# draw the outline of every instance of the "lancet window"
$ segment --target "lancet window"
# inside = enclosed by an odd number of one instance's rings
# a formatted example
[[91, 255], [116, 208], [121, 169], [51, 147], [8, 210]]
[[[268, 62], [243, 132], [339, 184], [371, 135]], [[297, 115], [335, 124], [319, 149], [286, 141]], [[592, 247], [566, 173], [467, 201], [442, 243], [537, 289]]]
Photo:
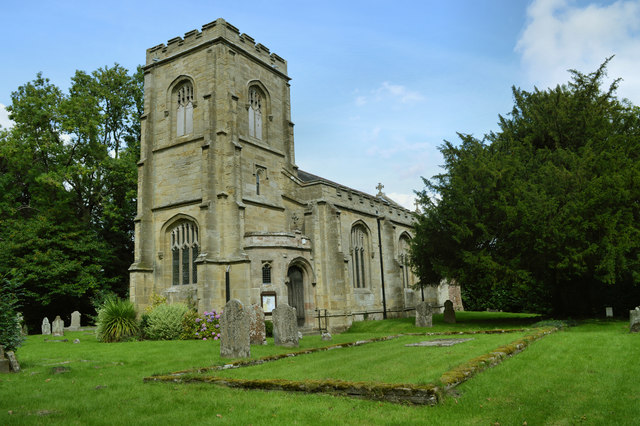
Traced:
[[193, 284], [197, 283], [197, 268], [195, 262], [199, 254], [199, 248], [198, 229], [196, 225], [190, 222], [182, 222], [172, 229], [171, 234], [172, 268], [172, 285], [180, 285]]
[[193, 100], [194, 96], [192, 83], [188, 82], [185, 82], [177, 88], [175, 92], [176, 118], [176, 136], [182, 136], [187, 135], [193, 132]]
[[369, 252], [368, 235], [366, 229], [361, 225], [357, 225], [352, 229], [351, 236], [351, 251], [353, 275], [353, 286], [356, 288], [366, 288], [368, 283], [369, 259]]
[[263, 124], [262, 120], [264, 97], [258, 88], [254, 86], [249, 89], [249, 106], [248, 110], [249, 128], [249, 136], [254, 137], [258, 139], [262, 139], [262, 128]]
[[399, 261], [401, 265], [401, 271], [402, 277], [403, 287], [407, 288], [412, 286], [413, 284], [412, 276], [411, 271], [409, 259], [409, 250], [410, 240], [407, 235], [403, 235], [400, 237], [398, 250], [399, 256]]
[[271, 262], [263, 262], [262, 269], [262, 280], [263, 284], [270, 284], [272, 283], [272, 279], [271, 274], [272, 270], [271, 266]]

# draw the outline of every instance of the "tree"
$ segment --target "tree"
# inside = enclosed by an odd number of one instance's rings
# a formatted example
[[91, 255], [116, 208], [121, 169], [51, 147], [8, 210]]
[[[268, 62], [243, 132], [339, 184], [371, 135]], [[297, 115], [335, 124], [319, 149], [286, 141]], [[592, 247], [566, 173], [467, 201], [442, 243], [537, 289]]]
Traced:
[[0, 133], [0, 212], [2, 219], [0, 234], [3, 249], [0, 253], [0, 275], [4, 274], [23, 285], [25, 318], [33, 325], [45, 314], [54, 315], [67, 313], [77, 309], [87, 312], [91, 307], [89, 299], [103, 292], [115, 292], [124, 296], [128, 290], [128, 266], [133, 262], [133, 220], [135, 211], [140, 130], [138, 120], [142, 107], [141, 69], [133, 76], [117, 64], [90, 73], [76, 71], [69, 92], [65, 94], [41, 75], [12, 93], [12, 104], [7, 108], [15, 126]]
[[566, 85], [544, 91], [513, 89], [515, 105], [509, 117], [500, 117], [500, 130], [479, 140], [468, 135], [459, 135], [462, 142], [457, 146], [447, 142], [440, 148], [445, 160], [445, 172], [425, 181], [425, 189], [418, 193], [424, 213], [420, 216], [411, 250], [413, 264], [423, 283], [436, 283], [443, 278], [453, 278], [462, 285], [465, 302], [471, 309], [496, 308], [508, 310], [580, 314], [602, 313], [604, 305], [626, 310], [640, 302], [640, 291], [636, 285], [640, 276], [640, 156], [640, 108], [615, 97], [617, 80], [605, 92], [601, 88], [608, 60], [596, 71], [587, 75], [571, 70], [572, 80]]

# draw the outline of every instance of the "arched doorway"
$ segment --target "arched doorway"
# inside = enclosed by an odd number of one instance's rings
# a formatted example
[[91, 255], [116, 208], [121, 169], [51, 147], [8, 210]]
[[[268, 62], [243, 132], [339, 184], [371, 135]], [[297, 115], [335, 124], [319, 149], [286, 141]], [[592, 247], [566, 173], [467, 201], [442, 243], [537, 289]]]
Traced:
[[288, 270], [287, 274], [288, 278], [287, 286], [288, 288], [288, 304], [296, 309], [298, 325], [303, 327], [305, 318], [304, 297], [303, 285], [304, 275], [302, 269], [297, 266], [291, 266]]

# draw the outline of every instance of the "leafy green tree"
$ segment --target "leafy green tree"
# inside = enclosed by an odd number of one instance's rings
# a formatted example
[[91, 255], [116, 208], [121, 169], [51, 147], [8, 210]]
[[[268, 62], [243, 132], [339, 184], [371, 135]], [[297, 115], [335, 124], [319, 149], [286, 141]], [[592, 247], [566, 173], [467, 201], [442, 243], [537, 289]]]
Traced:
[[12, 94], [12, 104], [7, 108], [15, 126], [0, 133], [0, 212], [2, 219], [0, 234], [3, 249], [0, 253], [0, 274], [7, 274], [23, 283], [25, 316], [33, 324], [42, 319], [33, 316], [65, 314], [79, 308], [86, 313], [91, 309], [90, 298], [99, 293], [113, 291], [124, 296], [128, 289], [128, 267], [133, 260], [133, 219], [135, 212], [140, 127], [137, 122], [142, 108], [141, 70], [132, 76], [118, 64], [89, 73], [79, 71], [73, 76], [68, 95], [64, 93], [40, 74], [31, 82], [25, 84]]
[[604, 306], [613, 306], [623, 311], [640, 303], [640, 292], [636, 284], [640, 277], [640, 138], [640, 109], [615, 96], [618, 80], [605, 91], [601, 88], [608, 60], [596, 71], [587, 75], [571, 70], [572, 80], [566, 85], [544, 91], [513, 89], [515, 105], [509, 117], [500, 117], [500, 130], [480, 140], [463, 134], [459, 146], [446, 141], [441, 148], [445, 161], [445, 172], [425, 181], [425, 189], [418, 194], [424, 212], [419, 218], [412, 249], [412, 261], [422, 283], [433, 284], [444, 278], [454, 279], [462, 285], [465, 302], [470, 309], [496, 308], [508, 310], [582, 314], [602, 313]]

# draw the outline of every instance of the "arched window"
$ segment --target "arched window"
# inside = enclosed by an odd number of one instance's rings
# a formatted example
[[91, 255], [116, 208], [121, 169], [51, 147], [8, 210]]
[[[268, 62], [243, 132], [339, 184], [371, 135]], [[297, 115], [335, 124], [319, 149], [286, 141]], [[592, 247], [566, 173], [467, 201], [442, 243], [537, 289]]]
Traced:
[[193, 284], [197, 283], [197, 270], [195, 262], [199, 253], [198, 229], [196, 225], [190, 222], [181, 222], [172, 229], [171, 234], [172, 268], [172, 285], [178, 285]]
[[262, 139], [262, 118], [264, 97], [261, 92], [257, 87], [254, 86], [249, 89], [249, 106], [248, 110], [249, 130], [249, 136], [254, 137], [258, 139]]
[[409, 257], [409, 252], [410, 238], [404, 233], [400, 238], [398, 247], [399, 261], [401, 265], [401, 270], [403, 286], [405, 288], [410, 288], [413, 284], [413, 279], [410, 266]]
[[263, 262], [262, 271], [262, 280], [263, 284], [270, 284], [272, 283], [271, 272], [271, 262]]
[[178, 86], [175, 92], [176, 121], [176, 136], [182, 136], [187, 135], [193, 132], [193, 85], [189, 82], [185, 82]]
[[353, 284], [355, 288], [363, 288], [367, 287], [368, 279], [368, 273], [369, 269], [368, 264], [369, 250], [368, 235], [364, 226], [360, 225], [357, 225], [353, 227], [351, 234], [351, 248], [353, 277]]

